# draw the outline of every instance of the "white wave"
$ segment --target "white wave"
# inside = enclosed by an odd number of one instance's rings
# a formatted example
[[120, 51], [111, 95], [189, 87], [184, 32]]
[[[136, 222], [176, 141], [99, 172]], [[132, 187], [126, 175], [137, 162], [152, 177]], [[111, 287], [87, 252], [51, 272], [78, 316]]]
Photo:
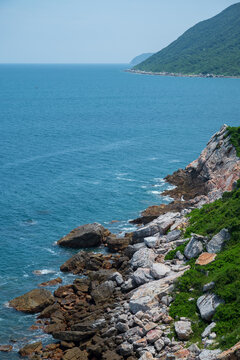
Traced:
[[167, 190], [172, 190], [176, 188], [176, 186], [174, 185], [168, 185], [167, 188]]
[[8, 302], [3, 303], [3, 306], [7, 308], [11, 308], [10, 305], [11, 304], [7, 301]]
[[169, 163], [179, 163], [181, 161], [177, 159], [172, 159], [174, 160], [170, 160]]
[[166, 181], [165, 182], [164, 178], [154, 178], [154, 181], [162, 183], [165, 183]]
[[56, 271], [49, 269], [43, 269], [41, 270], [34, 270], [33, 273], [35, 275], [43, 275], [47, 274], [56, 273]]
[[159, 158], [155, 157], [152, 157], [147, 160], [151, 161], [155, 161]]
[[28, 274], [24, 274], [23, 277], [26, 278], [30, 276]]
[[149, 191], [148, 193], [156, 195], [161, 195], [162, 193], [162, 191], [158, 191], [154, 190], [155, 191]]
[[118, 176], [117, 175], [116, 179], [119, 180], [133, 182], [137, 181], [136, 180], [129, 178], [125, 178]]
[[28, 226], [33, 226], [39, 223], [37, 221], [32, 219], [27, 219], [29, 220], [25, 220], [21, 222], [21, 225]]
[[52, 246], [53, 244], [53, 246], [57, 246], [57, 241], [54, 241], [56, 242], [53, 242]]
[[163, 200], [169, 202], [174, 201], [172, 200], [174, 199], [169, 196], [163, 196]]
[[44, 248], [45, 250], [54, 255], [57, 255], [57, 253], [53, 250], [49, 248]]
[[144, 189], [148, 187], [146, 185], [142, 185], [142, 186], [140, 187]]
[[122, 172], [116, 172], [115, 175], [118, 176], [125, 176], [129, 174], [125, 172], [126, 173]]

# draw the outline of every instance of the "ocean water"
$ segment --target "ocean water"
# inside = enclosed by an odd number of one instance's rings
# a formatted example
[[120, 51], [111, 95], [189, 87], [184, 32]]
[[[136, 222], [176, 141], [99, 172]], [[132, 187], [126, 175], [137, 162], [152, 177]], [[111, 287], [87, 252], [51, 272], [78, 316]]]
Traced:
[[[171, 200], [161, 196], [161, 192], [170, 186], [162, 180], [164, 176], [187, 164], [198, 156], [210, 137], [224, 123], [234, 126], [239, 126], [240, 79], [230, 79], [178, 78], [136, 75], [124, 72], [125, 65], [0, 65], [0, 250], [0, 344], [12, 343], [16, 352], [23, 344], [41, 339], [46, 342], [50, 339], [40, 332], [29, 330], [36, 316], [19, 313], [7, 306], [9, 300], [34, 288], [40, 283], [61, 275], [65, 283], [73, 280], [73, 275], [60, 273], [59, 266], [76, 251], [57, 248], [55, 242], [78, 225], [98, 221], [115, 232], [131, 231], [133, 226], [127, 220], [138, 216], [140, 211], [151, 205]], [[17, 352], [6, 354], [0, 353], [0, 359], [18, 359]], [[41, 275], [35, 275], [33, 270], [43, 270]], [[111, 220], [119, 220], [112, 224]]]

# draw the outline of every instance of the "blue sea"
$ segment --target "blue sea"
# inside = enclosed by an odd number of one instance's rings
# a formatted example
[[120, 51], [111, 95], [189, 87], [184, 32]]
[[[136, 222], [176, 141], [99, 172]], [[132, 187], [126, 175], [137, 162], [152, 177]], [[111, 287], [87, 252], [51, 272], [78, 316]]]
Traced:
[[[150, 205], [166, 203], [171, 199], [161, 196], [161, 192], [170, 186], [163, 181], [164, 176], [186, 165], [197, 157], [213, 133], [226, 123], [232, 126], [240, 126], [240, 79], [177, 78], [140, 75], [123, 72], [127, 65], [0, 65], [0, 242], [1, 246], [0, 277], [0, 344], [12, 344], [15, 352], [26, 342], [40, 340], [49, 341], [48, 337], [40, 331], [29, 330], [36, 317], [20, 313], [8, 307], [9, 300], [34, 288], [41, 282], [61, 276], [65, 284], [75, 278], [70, 274], [60, 274], [59, 266], [73, 254], [73, 250], [61, 249], [55, 245], [57, 240], [79, 225], [97, 221], [116, 233], [130, 231], [134, 228], [127, 220], [137, 217], [141, 211]], [[1, 353], [0, 359], [19, 359], [16, 352], [7, 354]], [[41, 270], [41, 275], [34, 274], [34, 270]]]

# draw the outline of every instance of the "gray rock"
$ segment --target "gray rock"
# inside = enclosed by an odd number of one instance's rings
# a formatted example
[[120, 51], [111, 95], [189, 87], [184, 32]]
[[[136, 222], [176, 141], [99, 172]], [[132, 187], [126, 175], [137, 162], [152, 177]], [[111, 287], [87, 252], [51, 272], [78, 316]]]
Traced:
[[151, 249], [145, 248], [141, 248], [141, 249], [134, 253], [134, 254], [130, 262], [131, 267], [135, 270], [140, 267], [143, 268], [150, 268], [155, 258], [155, 254], [153, 250]]
[[146, 268], [138, 268], [131, 276], [131, 278], [138, 286], [146, 283], [150, 281], [154, 280], [151, 274], [150, 273], [150, 269]]
[[168, 274], [169, 274], [171, 270], [170, 269], [169, 267], [161, 263], [154, 263], [151, 268], [151, 275], [156, 279], [160, 279], [164, 277]]
[[200, 351], [199, 347], [195, 344], [191, 344], [188, 348], [189, 351], [197, 355], [201, 352]]
[[215, 282], [212, 282], [208, 283], [203, 286], [203, 292], [206, 292], [213, 289], [215, 285]]
[[128, 315], [126, 314], [122, 314], [118, 316], [118, 322], [120, 322], [127, 323], [128, 321]]
[[148, 237], [144, 238], [144, 241], [145, 245], [149, 248], [154, 248], [158, 245], [159, 241], [159, 240], [158, 236], [150, 236], [152, 237]]
[[123, 333], [129, 330], [129, 327], [127, 323], [119, 322], [116, 324], [116, 329], [121, 333]]
[[96, 304], [101, 303], [112, 296], [115, 288], [115, 284], [113, 281], [109, 280], [110, 281], [106, 281], [101, 284], [97, 286], [97, 288], [92, 291], [91, 294]]
[[138, 242], [142, 241], [143, 238], [147, 237], [152, 236], [158, 233], [163, 236], [167, 231], [173, 224], [180, 215], [180, 213], [178, 213], [168, 212], [167, 214], [161, 215], [156, 219], [142, 228], [133, 232], [133, 242]]
[[135, 314], [140, 311], [142, 311], [144, 312], [151, 309], [151, 302], [152, 298], [149, 296], [145, 296], [137, 299], [131, 299], [129, 303], [130, 309], [130, 311], [134, 314]]
[[175, 258], [176, 258], [182, 261], [183, 259], [184, 261], [184, 255], [179, 251], [178, 250], [175, 256]]
[[141, 360], [154, 360], [152, 353], [149, 351], [148, 351], [144, 352], [144, 354], [138, 359]]
[[116, 273], [113, 273], [109, 279], [110, 280], [116, 281], [117, 285], [120, 286], [122, 285], [124, 281], [121, 274], [118, 272], [114, 272]]
[[166, 238], [167, 242], [170, 242], [175, 241], [179, 239], [181, 235], [181, 231], [179, 230], [172, 230], [174, 231], [170, 231], [167, 235]]
[[205, 321], [210, 321], [215, 312], [217, 307], [221, 304], [224, 303], [217, 295], [213, 294], [207, 294], [198, 298], [197, 303], [198, 308], [200, 312], [202, 319], [207, 320]]
[[203, 251], [203, 245], [205, 238], [202, 236], [195, 234], [191, 237], [191, 238], [184, 251], [184, 256], [188, 259], [194, 258], [201, 254]]
[[217, 354], [218, 356], [221, 352], [221, 350], [217, 349], [215, 350], [203, 350], [199, 355], [199, 360], [213, 360], [217, 359]]
[[132, 354], [133, 350], [133, 345], [128, 343], [129, 342], [125, 342], [123, 343], [118, 347], [118, 351], [120, 355], [125, 356], [130, 356]]
[[125, 292], [132, 290], [135, 286], [135, 285], [132, 279], [130, 277], [128, 280], [124, 282], [121, 286], [122, 291], [126, 291]]
[[91, 224], [87, 224], [80, 226], [77, 228], [71, 231], [69, 234], [62, 238], [58, 241], [58, 245], [73, 248], [85, 248], [99, 246], [102, 242], [104, 235], [105, 230], [103, 226], [97, 223], [93, 223]]
[[163, 340], [162, 339], [158, 339], [154, 344], [155, 347], [158, 352], [159, 352], [164, 348], [165, 344]]
[[208, 243], [206, 247], [208, 253], [219, 253], [222, 249], [226, 241], [228, 241], [230, 238], [230, 234], [228, 230], [226, 229], [222, 229], [219, 233], [214, 236], [213, 237]]
[[213, 332], [209, 334], [209, 339], [212, 340], [216, 339], [217, 336], [215, 332]]
[[216, 325], [215, 321], [214, 323], [213, 321], [211, 324], [206, 327], [202, 334], [201, 333], [202, 338], [208, 337], [212, 330]]
[[181, 340], [188, 340], [190, 337], [192, 333], [191, 322], [189, 321], [178, 321], [174, 323], [175, 329], [175, 330], [180, 341]]

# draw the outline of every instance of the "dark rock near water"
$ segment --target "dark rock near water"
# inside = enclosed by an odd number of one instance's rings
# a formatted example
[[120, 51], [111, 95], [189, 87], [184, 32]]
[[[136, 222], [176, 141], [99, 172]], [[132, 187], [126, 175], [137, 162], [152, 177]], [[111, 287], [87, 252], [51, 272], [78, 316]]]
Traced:
[[68, 234], [64, 237], [62, 238], [58, 241], [58, 245], [73, 248], [83, 248], [96, 247], [102, 244], [106, 237], [106, 236], [110, 234], [111, 233], [107, 230], [101, 225], [97, 223], [92, 223], [94, 224], [87, 224], [77, 227], [79, 228], [74, 229]]
[[42, 349], [42, 342], [34, 342], [36, 343], [29, 344], [25, 346], [19, 350], [19, 354], [22, 356], [28, 356], [32, 354], [33, 353], [40, 352]]
[[10, 306], [16, 309], [16, 310], [28, 313], [36, 313], [40, 312], [45, 308], [50, 305], [54, 303], [54, 298], [50, 291], [43, 289], [34, 289], [29, 292], [10, 301]]

